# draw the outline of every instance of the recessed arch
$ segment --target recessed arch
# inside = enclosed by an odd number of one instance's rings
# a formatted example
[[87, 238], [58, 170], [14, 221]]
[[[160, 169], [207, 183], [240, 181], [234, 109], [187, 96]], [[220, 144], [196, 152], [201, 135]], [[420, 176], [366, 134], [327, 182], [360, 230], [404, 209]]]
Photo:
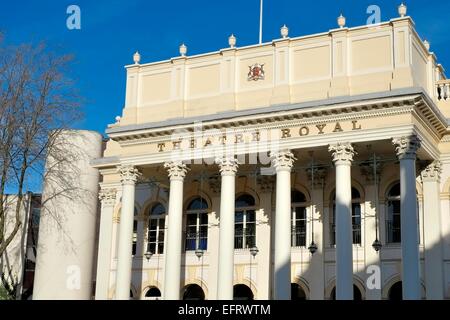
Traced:
[[[389, 300], [389, 296], [391, 288], [396, 284], [398, 283], [402, 283], [402, 280], [400, 275], [399, 274], [395, 274], [386, 280], [382, 288], [382, 299], [385, 300]], [[421, 280], [421, 299], [425, 299], [426, 295], [426, 290], [425, 285], [422, 279]]]
[[233, 286], [233, 300], [254, 300], [255, 298], [254, 292], [251, 289], [251, 288], [244, 284], [237, 284]]
[[154, 205], [159, 203], [163, 205], [166, 208], [166, 212], [168, 212], [168, 202], [166, 199], [160, 198], [156, 198], [150, 197], [152, 198], [147, 199], [143, 205], [142, 207], [143, 209], [140, 214], [142, 216], [148, 217], [149, 213], [151, 209]]
[[159, 288], [155, 286], [151, 286], [144, 289], [143, 293], [143, 297], [146, 299], [148, 299], [159, 300], [162, 296], [162, 294]]
[[187, 284], [183, 289], [182, 300], [205, 300], [206, 296], [204, 291], [202, 287], [196, 284]]
[[[332, 201], [334, 193], [335, 193], [336, 185], [335, 179], [329, 183], [328, 182], [324, 190], [324, 206], [329, 206]], [[356, 189], [359, 193], [360, 195], [361, 203], [363, 203], [365, 198], [366, 198], [364, 186], [357, 180], [353, 178], [351, 180], [351, 187]]]
[[247, 185], [240, 185], [236, 184], [235, 200], [236, 199], [239, 197], [244, 194], [248, 194], [252, 196], [255, 200], [255, 207], [258, 208], [260, 207], [260, 198], [258, 192], [254, 191], [256, 190], [252, 188]]
[[212, 208], [212, 202], [211, 198], [208, 193], [202, 190], [192, 190], [187, 194], [185, 194], [185, 199], [183, 205], [183, 211], [185, 212], [190, 203], [197, 198], [200, 197], [205, 201], [210, 211]]
[[203, 291], [205, 295], [205, 299], [207, 300], [209, 296], [209, 291], [208, 286], [206, 282], [200, 278], [186, 278], [184, 284], [184, 285], [181, 289], [181, 297], [183, 296], [184, 288], [185, 288], [190, 285], [196, 285], [200, 287]]
[[[354, 297], [357, 297], [355, 296], [356, 290], [355, 292], [356, 288], [360, 294], [361, 300], [365, 300], [366, 296], [364, 282], [363, 280], [356, 276], [354, 276], [353, 279], [353, 283]], [[325, 298], [331, 300], [333, 300], [333, 294], [335, 294], [336, 283], [336, 279], [334, 276], [328, 283], [328, 284], [325, 291]]]
[[[304, 194], [306, 198], [306, 203], [310, 203], [311, 201], [311, 194], [309, 189], [303, 185], [299, 183], [295, 183], [292, 187], [291, 190], [296, 190]], [[292, 198], [291, 201], [292, 203]]]
[[[310, 291], [308, 282], [304, 278], [296, 276], [291, 285], [291, 289], [292, 287], [292, 285], [295, 284], [299, 286], [303, 291], [305, 294], [306, 301], [310, 299]], [[291, 292], [292, 294], [292, 289]], [[292, 295], [291, 296], [292, 298]]]

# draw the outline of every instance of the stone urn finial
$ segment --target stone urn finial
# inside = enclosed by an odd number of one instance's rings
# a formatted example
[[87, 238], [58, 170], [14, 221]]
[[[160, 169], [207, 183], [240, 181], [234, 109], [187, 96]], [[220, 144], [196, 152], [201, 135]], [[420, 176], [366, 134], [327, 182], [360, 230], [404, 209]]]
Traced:
[[402, 4], [398, 7], [398, 12], [400, 16], [401, 17], [405, 17], [407, 14], [407, 7], [404, 3], [400, 3]]
[[424, 40], [423, 43], [425, 47], [429, 52], [430, 50], [430, 43], [426, 40]]
[[280, 29], [280, 33], [283, 39], [287, 38], [289, 34], [289, 28], [284, 24]]
[[185, 57], [187, 53], [187, 46], [183, 43], [182, 43], [179, 48], [179, 52], [182, 57]]
[[235, 48], [236, 44], [236, 40], [237, 41], [235, 36], [233, 35], [235, 34], [231, 34], [228, 39], [228, 43], [230, 47], [231, 48]]
[[344, 28], [346, 24], [346, 18], [341, 14], [337, 19], [337, 23], [340, 28]]
[[133, 60], [135, 64], [139, 64], [141, 59], [141, 56], [137, 50], [136, 52], [133, 56]]

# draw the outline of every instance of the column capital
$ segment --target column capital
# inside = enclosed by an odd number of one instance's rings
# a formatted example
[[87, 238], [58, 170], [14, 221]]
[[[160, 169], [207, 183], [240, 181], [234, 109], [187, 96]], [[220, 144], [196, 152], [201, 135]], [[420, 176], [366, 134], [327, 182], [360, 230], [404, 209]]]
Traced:
[[222, 158], [218, 158], [215, 160], [216, 164], [220, 167], [220, 172], [222, 176], [227, 175], [235, 175], [238, 169], [239, 164], [237, 159], [233, 157], [220, 157]]
[[441, 175], [442, 171], [442, 165], [440, 161], [435, 161], [430, 164], [421, 172], [422, 180], [424, 181], [439, 182], [440, 180]]
[[395, 148], [397, 156], [399, 160], [408, 159], [410, 159], [415, 160], [417, 151], [421, 146], [421, 141], [417, 136], [413, 135], [411, 136], [405, 136], [397, 138], [393, 138], [392, 142]]
[[277, 171], [291, 171], [292, 168], [295, 160], [297, 160], [294, 156], [292, 152], [289, 150], [282, 150], [284, 151], [271, 152], [270, 155], [272, 165], [276, 170]]
[[332, 153], [333, 162], [335, 162], [335, 164], [350, 164], [353, 160], [353, 158], [356, 153], [351, 143], [347, 142], [338, 142], [338, 143], [330, 145], [329, 146], [328, 151]]
[[135, 166], [131, 165], [122, 165], [118, 167], [118, 172], [119, 172], [121, 176], [121, 180], [122, 184], [135, 184], [137, 180], [141, 175], [139, 171]]
[[183, 180], [185, 177], [187, 173], [188, 169], [187, 165], [185, 164], [181, 161], [171, 161], [165, 163], [163, 167], [167, 169], [168, 173], [170, 179], [179, 179]]
[[110, 189], [101, 189], [99, 193], [99, 199], [104, 206], [114, 206], [116, 198], [116, 189], [112, 188], [108, 188]]

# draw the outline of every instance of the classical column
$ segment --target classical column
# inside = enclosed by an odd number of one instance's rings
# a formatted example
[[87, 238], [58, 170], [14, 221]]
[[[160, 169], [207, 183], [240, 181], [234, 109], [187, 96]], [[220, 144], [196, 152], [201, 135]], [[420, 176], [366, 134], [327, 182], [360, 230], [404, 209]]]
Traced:
[[290, 292], [291, 288], [291, 170], [295, 159], [293, 155], [290, 151], [282, 151], [271, 154], [272, 165], [276, 171], [276, 204], [275, 215], [274, 270], [274, 299], [279, 300], [290, 300], [291, 296]]
[[218, 274], [217, 297], [220, 300], [233, 300], [234, 259], [234, 235], [235, 213], [235, 177], [238, 167], [238, 161], [234, 158], [223, 157], [223, 158], [216, 159], [216, 163], [220, 166], [221, 180], [220, 221], [219, 230], [219, 263]]
[[100, 225], [98, 245], [97, 272], [95, 298], [97, 300], [108, 300], [109, 278], [111, 270], [112, 244], [113, 218], [114, 208], [116, 197], [116, 189], [105, 189], [100, 191], [99, 198], [101, 202], [101, 210]]
[[[324, 300], [325, 275], [324, 268], [324, 217], [324, 200], [323, 191], [325, 187], [325, 182], [328, 172], [326, 168], [322, 167], [317, 167], [313, 169], [307, 169], [307, 173], [309, 184], [312, 187], [311, 198], [312, 205], [311, 222], [307, 227], [308, 235], [311, 234], [311, 240], [307, 241], [307, 246], [310, 246], [312, 239], [317, 247], [317, 251], [311, 255], [310, 265], [309, 267], [312, 272], [309, 284], [310, 286], [310, 300]], [[313, 228], [313, 238], [312, 236], [310, 228]], [[311, 183], [314, 176], [314, 184]]]
[[[381, 262], [380, 257], [381, 253], [373, 248], [374, 241], [377, 239], [380, 241], [378, 220], [379, 222], [380, 212], [378, 189], [381, 173], [382, 166], [379, 158], [375, 158], [371, 157], [367, 162], [360, 165], [361, 171], [361, 175], [365, 177], [365, 209], [363, 213], [361, 229], [364, 230], [364, 236], [362, 239], [364, 247], [365, 265], [366, 270], [371, 266], [380, 267]], [[367, 288], [365, 298], [367, 300], [381, 300], [382, 293], [380, 288], [370, 283], [370, 287]], [[367, 273], [368, 278], [373, 273]]]
[[[257, 295], [257, 300], [266, 300], [270, 299], [271, 275], [270, 271], [272, 265], [268, 262], [271, 261], [271, 236], [257, 236], [257, 247], [259, 250], [257, 257], [257, 267], [256, 278], [258, 286]], [[256, 234], [261, 235], [271, 235], [270, 217], [272, 216], [272, 196], [275, 185], [275, 176], [269, 175], [260, 175], [257, 179], [257, 183], [259, 187], [260, 206], [260, 210], [257, 211], [257, 217]]]
[[355, 152], [350, 143], [338, 143], [329, 147], [329, 152], [332, 152], [333, 161], [335, 165], [336, 173], [336, 206], [335, 213], [336, 235], [336, 300], [353, 300], [353, 262], [352, 253], [353, 247], [352, 243], [351, 194], [351, 166]]
[[188, 170], [186, 165], [180, 161], [174, 161], [163, 164], [168, 171], [170, 180], [169, 201], [169, 206], [167, 230], [167, 242], [165, 253], [164, 287], [164, 300], [180, 300], [180, 284], [182, 244], [182, 224], [183, 202], [183, 189], [184, 179]]
[[420, 141], [416, 136], [393, 138], [393, 143], [395, 147], [397, 155], [400, 161], [401, 209], [401, 236], [402, 258], [402, 274], [403, 296], [403, 300], [417, 300], [421, 298], [420, 271], [419, 249], [418, 246], [418, 217], [416, 187], [416, 153], [420, 146]]
[[120, 218], [119, 234], [117, 270], [116, 277], [116, 289], [115, 300], [128, 300], [130, 297], [131, 279], [132, 271], [132, 243], [133, 229], [134, 213], [135, 191], [135, 184], [139, 175], [140, 175], [137, 169], [131, 165], [123, 165], [117, 170], [120, 172], [122, 185], [122, 204]]
[[424, 210], [424, 236], [425, 258], [425, 276], [426, 298], [430, 300], [442, 300], [444, 297], [443, 258], [442, 244], [443, 240], [442, 233], [440, 193], [440, 177], [442, 170], [440, 161], [435, 161], [426, 167], [422, 174]]
[[214, 248], [213, 250], [209, 250], [209, 270], [214, 270], [214, 272], [208, 272], [208, 295], [207, 300], [217, 300], [217, 289], [218, 275], [217, 271], [219, 267], [219, 251], [216, 249], [219, 248], [219, 234], [220, 191], [220, 187], [221, 181], [219, 176], [209, 177], [209, 188], [211, 193], [212, 211], [209, 213], [208, 218], [209, 229], [208, 230], [208, 248]]

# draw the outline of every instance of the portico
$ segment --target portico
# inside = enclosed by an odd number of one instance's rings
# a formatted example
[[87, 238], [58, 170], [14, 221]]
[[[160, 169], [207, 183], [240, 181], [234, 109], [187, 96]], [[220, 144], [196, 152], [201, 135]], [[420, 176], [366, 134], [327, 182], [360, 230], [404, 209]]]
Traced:
[[[93, 163], [103, 176], [101, 188], [114, 205], [103, 196], [101, 233], [108, 262], [98, 263], [102, 271], [115, 276], [97, 278], [98, 297], [119, 299], [142, 298], [230, 300], [234, 298], [269, 299], [387, 299], [394, 296], [399, 284], [403, 299], [420, 299], [426, 296], [445, 298], [444, 274], [446, 251], [426, 249], [442, 240], [442, 231], [429, 227], [444, 219], [436, 204], [441, 181], [443, 153], [447, 152], [448, 125], [436, 79], [444, 77], [433, 56], [415, 33], [409, 16], [382, 23], [378, 29], [342, 28], [304, 38], [281, 38], [268, 44], [240, 49], [233, 47], [209, 54], [191, 57], [185, 55], [153, 64], [135, 64], [127, 67], [127, 98], [123, 115], [107, 129], [109, 139], [103, 157]], [[369, 288], [366, 282], [374, 268], [380, 271], [380, 288]], [[118, 235], [108, 236], [114, 228], [110, 217], [120, 218]], [[255, 80], [246, 77], [249, 68], [262, 68], [251, 74], [265, 75]], [[417, 55], [429, 57], [425, 62], [416, 60]], [[433, 268], [435, 259], [441, 267]], [[411, 36], [414, 44], [406, 45]]]

